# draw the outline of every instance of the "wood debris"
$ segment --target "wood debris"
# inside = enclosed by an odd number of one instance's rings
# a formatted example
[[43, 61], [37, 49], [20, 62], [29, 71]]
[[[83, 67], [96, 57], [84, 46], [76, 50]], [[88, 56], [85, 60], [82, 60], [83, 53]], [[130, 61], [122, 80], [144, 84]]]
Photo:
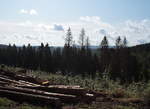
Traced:
[[63, 85], [49, 85], [49, 81], [47, 80], [43, 80], [39, 78], [26, 75], [24, 75], [21, 73], [14, 72], [2, 69], [0, 69], [0, 96], [15, 100], [21, 102], [27, 102], [35, 104], [46, 105], [52, 105], [58, 108], [58, 106], [60, 106], [65, 103], [69, 104], [73, 104], [81, 102], [85, 102], [88, 103], [93, 101], [94, 99], [95, 101], [95, 96], [93, 93], [89, 93], [89, 91], [79, 86]]

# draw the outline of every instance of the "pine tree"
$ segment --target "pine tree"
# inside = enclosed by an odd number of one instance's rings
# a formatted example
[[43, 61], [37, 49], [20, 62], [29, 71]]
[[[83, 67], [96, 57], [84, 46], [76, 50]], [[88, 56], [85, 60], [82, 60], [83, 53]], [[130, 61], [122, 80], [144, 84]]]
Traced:
[[101, 43], [101, 48], [108, 48], [108, 41], [106, 36], [105, 35]]
[[84, 28], [82, 28], [79, 38], [79, 45], [82, 47], [80, 48], [84, 48], [85, 44], [85, 32]]
[[63, 71], [64, 69], [63, 73], [71, 73], [73, 65], [72, 61], [73, 59], [72, 60], [73, 52], [72, 52], [73, 38], [72, 33], [70, 27], [67, 31], [66, 38], [65, 39], [65, 43], [62, 54], [63, 58]]
[[127, 41], [126, 37], [124, 37], [123, 44], [122, 46], [125, 47], [127, 47]]
[[69, 29], [67, 31], [65, 41], [66, 46], [68, 47], [72, 46], [73, 42], [72, 31], [71, 33], [71, 28], [69, 26]]
[[122, 41], [120, 37], [120, 35], [116, 40], [116, 48], [120, 48], [122, 45]]
[[44, 50], [45, 58], [45, 71], [53, 72], [54, 71], [54, 67], [56, 67], [52, 65], [52, 61], [53, 63], [52, 59], [52, 55], [48, 42], [45, 46], [45, 52]]
[[106, 36], [105, 35], [102, 41], [101, 42], [100, 58], [100, 62], [99, 62], [100, 64], [99, 68], [100, 66], [100, 72], [107, 73], [109, 72], [110, 60], [110, 55], [108, 45], [108, 41]]
[[44, 44], [42, 42], [41, 45], [38, 49], [38, 59], [39, 63], [38, 61], [39, 66], [38, 64], [38, 69], [43, 70], [44, 62]]
[[90, 41], [88, 36], [85, 41], [85, 45], [87, 50], [88, 50], [90, 46]]

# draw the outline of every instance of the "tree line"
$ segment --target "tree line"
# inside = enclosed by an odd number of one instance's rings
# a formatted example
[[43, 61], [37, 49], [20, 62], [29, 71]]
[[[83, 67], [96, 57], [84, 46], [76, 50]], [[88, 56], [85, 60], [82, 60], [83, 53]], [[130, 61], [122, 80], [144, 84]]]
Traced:
[[79, 46], [76, 46], [73, 40], [73, 36], [70, 28], [69, 27], [66, 34], [64, 47], [60, 47], [56, 48], [50, 47], [47, 43], [45, 46], [42, 42], [39, 47], [35, 47], [28, 44], [28, 46], [16, 47], [16, 45], [10, 45], [5, 48], [0, 48], [0, 64], [5, 64], [9, 66], [21, 67], [29, 69], [47, 71], [45, 72], [54, 73], [60, 73], [66, 75], [80, 75], [84, 77], [87, 76], [94, 78], [98, 75], [98, 76], [102, 76], [106, 75], [112, 79], [116, 80], [118, 79], [124, 82], [137, 81], [145, 79], [148, 80], [150, 76], [148, 75], [150, 71], [144, 72], [143, 67], [141, 67], [141, 63], [139, 63], [138, 57], [134, 51], [129, 47], [127, 47], [127, 39], [124, 37], [123, 41], [120, 36], [116, 39], [115, 45], [117, 46], [110, 48], [109, 46], [109, 42], [106, 35], [100, 43], [100, 47], [96, 50], [94, 50], [90, 48], [90, 42], [89, 37], [87, 37], [84, 29], [82, 29], [80, 34], [78, 44], [79, 42]]

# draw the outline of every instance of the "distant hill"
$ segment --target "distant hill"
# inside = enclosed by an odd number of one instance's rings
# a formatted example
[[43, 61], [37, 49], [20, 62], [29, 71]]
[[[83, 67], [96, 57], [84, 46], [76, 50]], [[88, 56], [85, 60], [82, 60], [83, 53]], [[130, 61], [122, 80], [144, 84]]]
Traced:
[[132, 51], [136, 51], [140, 52], [145, 51], [146, 52], [150, 52], [150, 43], [145, 43], [147, 44], [142, 44], [130, 47]]
[[[145, 43], [147, 44], [142, 44], [129, 47], [129, 48], [139, 50], [143, 50], [141, 51], [145, 50], [143, 51], [148, 50], [150, 51], [150, 43]], [[99, 48], [100, 48], [100, 46], [92, 45], [91, 44], [90, 48], [95, 50]], [[51, 49], [59, 48], [63, 48], [63, 46], [50, 46]], [[0, 48], [4, 48], [8, 47], [8, 45], [2, 44], [0, 44]], [[40, 46], [40, 45], [38, 46], [31, 46], [35, 48], [41, 47]], [[108, 48], [113, 48], [116, 46], [111, 46]], [[78, 48], [80, 48], [80, 46], [78, 45], [75, 46]], [[23, 46], [17, 46], [19, 48]]]
[[0, 44], [0, 48], [4, 48], [8, 47], [8, 45]]

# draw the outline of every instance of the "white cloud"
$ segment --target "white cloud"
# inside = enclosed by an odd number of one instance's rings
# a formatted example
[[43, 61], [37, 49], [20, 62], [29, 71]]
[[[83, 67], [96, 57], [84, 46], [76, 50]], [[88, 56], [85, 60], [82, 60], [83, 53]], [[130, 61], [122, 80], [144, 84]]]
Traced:
[[34, 45], [38, 45], [42, 42], [47, 43], [47, 42], [51, 45], [56, 45], [56, 46], [65, 44], [64, 43], [64, 39], [66, 31], [69, 27], [71, 27], [73, 38], [77, 43], [80, 32], [81, 29], [84, 28], [87, 36], [89, 36], [91, 43], [91, 45], [99, 45], [105, 34], [108, 38], [109, 42], [110, 45], [114, 45], [115, 43], [116, 38], [119, 36], [123, 37], [126, 36], [129, 43], [129, 45], [134, 45], [143, 43], [150, 42], [150, 20], [142, 20], [138, 21], [132, 20], [125, 21], [118, 24], [111, 24], [102, 20], [102, 19], [98, 17], [93, 17], [87, 16], [85, 17], [81, 17], [80, 20], [75, 21], [71, 22], [55, 22], [47, 23], [42, 22], [38, 23], [33, 21], [29, 21], [29, 20], [22, 22], [16, 22], [0, 21], [0, 43], [7, 44], [12, 43], [16, 43], [17, 45], [21, 45], [30, 43]]
[[19, 12], [19, 13], [29, 15], [38, 15], [38, 12], [34, 9], [29, 10], [23, 9], [22, 8]]
[[32, 22], [28, 20], [27, 21], [19, 23], [18, 25], [22, 26], [26, 26], [29, 27], [27, 26], [32, 26]]
[[100, 17], [96, 16], [91, 16], [93, 17], [87, 16], [84, 16], [80, 17], [81, 22], [82, 21], [89, 22], [99, 23], [100, 21]]
[[52, 26], [46, 24], [40, 23], [41, 24], [37, 24], [38, 29], [42, 29], [46, 31], [47, 31], [51, 30]]
[[24, 9], [21, 9], [20, 12], [22, 14], [28, 14], [28, 11]]
[[64, 27], [62, 25], [58, 24], [44, 24], [42, 23], [37, 25], [38, 27], [43, 29], [47, 31], [64, 31]]
[[31, 9], [29, 12], [30, 15], [38, 15], [37, 11], [35, 9]]

